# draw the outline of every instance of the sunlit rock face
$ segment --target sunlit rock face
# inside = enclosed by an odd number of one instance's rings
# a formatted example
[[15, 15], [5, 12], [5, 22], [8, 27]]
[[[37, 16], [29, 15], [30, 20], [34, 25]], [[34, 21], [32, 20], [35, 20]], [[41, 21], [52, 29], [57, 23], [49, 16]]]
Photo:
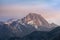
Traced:
[[40, 14], [33, 13], [29, 13], [27, 16], [22, 19], [23, 22], [29, 24], [37, 26], [47, 26], [48, 28], [49, 24]]

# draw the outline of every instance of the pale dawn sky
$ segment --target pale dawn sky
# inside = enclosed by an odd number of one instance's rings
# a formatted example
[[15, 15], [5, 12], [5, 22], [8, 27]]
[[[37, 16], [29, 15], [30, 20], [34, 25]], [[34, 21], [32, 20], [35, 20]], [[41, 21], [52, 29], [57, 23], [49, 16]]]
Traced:
[[2, 21], [6, 20], [10, 18], [20, 18], [25, 16], [29, 13], [36, 13], [40, 14], [50, 23], [54, 22], [55, 23], [59, 25], [60, 25], [60, 0], [0, 0], [0, 21]]

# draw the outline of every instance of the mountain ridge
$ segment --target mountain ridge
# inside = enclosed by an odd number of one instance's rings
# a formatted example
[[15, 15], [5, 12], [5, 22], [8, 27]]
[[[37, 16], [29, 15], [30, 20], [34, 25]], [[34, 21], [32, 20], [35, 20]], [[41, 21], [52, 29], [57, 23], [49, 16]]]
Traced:
[[[48, 32], [54, 29], [56, 27], [54, 26], [50, 26], [50, 25], [43, 17], [38, 14], [32, 13], [29, 14], [25, 17], [24, 18], [15, 20], [16, 19], [11, 19], [6, 22], [0, 22], [0, 33], [1, 37], [0, 35], [1, 38], [8, 37], [8, 38], [11, 37], [23, 37], [35, 31], [44, 31]], [[32, 20], [34, 21], [31, 21]], [[41, 23], [40, 24], [40, 22], [41, 22]], [[32, 24], [31, 25], [31, 23], [32, 23]], [[55, 24], [54, 23], [54, 25], [55, 25]]]

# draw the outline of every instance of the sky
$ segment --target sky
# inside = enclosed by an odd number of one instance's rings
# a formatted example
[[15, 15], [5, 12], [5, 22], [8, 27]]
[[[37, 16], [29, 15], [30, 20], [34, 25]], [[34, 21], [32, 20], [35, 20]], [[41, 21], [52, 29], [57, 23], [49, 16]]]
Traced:
[[59, 25], [60, 25], [60, 0], [0, 0], [0, 21], [5, 21], [10, 18], [21, 18], [25, 16], [29, 13], [35, 13], [40, 14], [50, 23], [55, 23]]

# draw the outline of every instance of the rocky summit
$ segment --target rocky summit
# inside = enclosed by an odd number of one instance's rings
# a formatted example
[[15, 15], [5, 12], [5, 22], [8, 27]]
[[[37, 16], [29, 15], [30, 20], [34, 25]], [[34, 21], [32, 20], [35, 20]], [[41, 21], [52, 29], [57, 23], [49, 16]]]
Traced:
[[54, 29], [55, 28], [57, 28], [54, 26], [58, 26], [57, 25], [53, 23], [51, 24], [46, 21], [40, 14], [33, 13], [29, 13], [26, 17], [18, 19], [19, 18], [15, 19], [16, 18], [12, 19], [11, 19], [5, 22], [0, 22], [0, 36], [1, 40], [4, 40], [8, 38], [9, 39], [11, 37], [23, 37], [32, 33], [32, 32], [39, 31], [43, 31], [41, 32], [45, 31], [43, 32], [48, 32]]

